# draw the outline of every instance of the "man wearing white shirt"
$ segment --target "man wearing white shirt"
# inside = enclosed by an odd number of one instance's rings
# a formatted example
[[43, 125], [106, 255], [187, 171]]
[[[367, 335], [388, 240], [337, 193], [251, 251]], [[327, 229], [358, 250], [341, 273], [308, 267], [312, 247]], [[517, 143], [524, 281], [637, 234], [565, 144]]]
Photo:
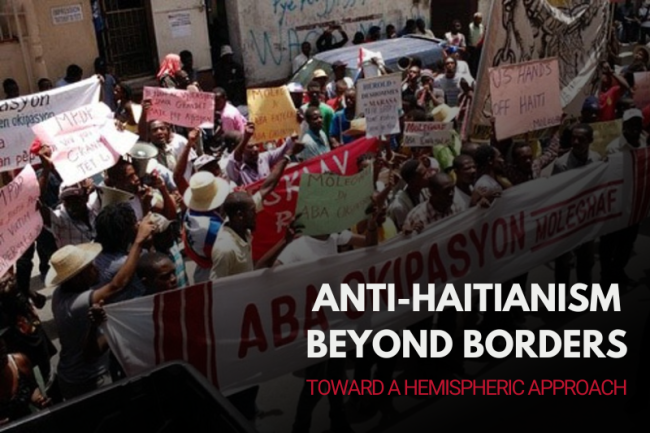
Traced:
[[309, 60], [311, 51], [311, 44], [306, 41], [301, 44], [301, 53], [294, 58], [292, 62], [292, 73], [296, 74], [295, 73]]

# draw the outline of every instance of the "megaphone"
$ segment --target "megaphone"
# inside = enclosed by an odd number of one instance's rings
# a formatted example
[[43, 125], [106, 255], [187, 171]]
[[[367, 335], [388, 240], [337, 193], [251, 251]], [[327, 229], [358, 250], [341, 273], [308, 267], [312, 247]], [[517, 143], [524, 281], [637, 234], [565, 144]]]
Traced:
[[101, 209], [113, 204], [126, 203], [134, 199], [134, 195], [132, 194], [118, 189], [105, 186], [97, 186], [96, 188], [97, 194], [101, 204]]
[[156, 165], [156, 159], [159, 153], [158, 149], [154, 145], [143, 142], [137, 142], [129, 151], [127, 154], [129, 157], [133, 166], [136, 171], [137, 175], [141, 178], [153, 171]]
[[404, 71], [408, 70], [411, 66], [413, 59], [410, 57], [406, 57], [406, 56], [400, 58], [397, 63], [399, 70]]

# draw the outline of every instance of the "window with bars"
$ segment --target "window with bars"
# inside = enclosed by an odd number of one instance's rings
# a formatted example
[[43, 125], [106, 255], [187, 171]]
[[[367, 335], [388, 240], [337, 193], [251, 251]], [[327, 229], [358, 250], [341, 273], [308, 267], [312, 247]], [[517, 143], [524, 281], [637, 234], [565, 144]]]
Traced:
[[[19, 27], [22, 31], [22, 36], [26, 36], [25, 31], [26, 27], [24, 14], [19, 3], [16, 4], [14, 9], [14, 5], [12, 0], [0, 0], [0, 42], [15, 42], [19, 41]], [[19, 26], [17, 21], [21, 21]]]

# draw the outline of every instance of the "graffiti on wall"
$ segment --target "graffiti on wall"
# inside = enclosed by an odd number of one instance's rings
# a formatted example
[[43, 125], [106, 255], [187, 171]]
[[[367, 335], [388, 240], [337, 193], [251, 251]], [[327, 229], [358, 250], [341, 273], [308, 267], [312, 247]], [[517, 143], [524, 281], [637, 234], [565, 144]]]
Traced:
[[[257, 13], [251, 13], [249, 18], [246, 10], [242, 19], [250, 20], [257, 16], [265, 16], [261, 24], [244, 26], [244, 63], [249, 83], [253, 84], [286, 78], [290, 72], [292, 59], [299, 54], [303, 42], [310, 42], [315, 49], [316, 41], [326, 27], [335, 24], [340, 24], [351, 40], [355, 33], [359, 31], [367, 34], [371, 27], [378, 26], [384, 31], [387, 24], [394, 24], [399, 30], [408, 18], [423, 18], [428, 20], [428, 0], [415, 5], [411, 0], [398, 0], [390, 4], [390, 9], [384, 5], [380, 6], [369, 0], [265, 0], [266, 6], [256, 2]], [[405, 3], [403, 8], [398, 7], [400, 2]], [[269, 16], [263, 13], [267, 10], [271, 10]], [[264, 73], [259, 69], [264, 66]]]

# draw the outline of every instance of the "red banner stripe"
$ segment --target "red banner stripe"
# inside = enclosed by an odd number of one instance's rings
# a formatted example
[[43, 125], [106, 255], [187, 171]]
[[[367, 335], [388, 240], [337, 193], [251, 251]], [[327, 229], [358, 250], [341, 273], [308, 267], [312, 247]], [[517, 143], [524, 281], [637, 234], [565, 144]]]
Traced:
[[186, 337], [184, 343], [187, 348], [187, 357], [185, 360], [196, 368], [207, 377], [208, 375], [208, 342], [206, 324], [208, 321], [208, 315], [212, 313], [206, 310], [206, 293], [205, 289], [206, 283], [199, 286], [189, 287], [182, 290], [185, 298], [185, 311], [193, 313], [185, 316], [185, 323]]
[[209, 367], [211, 368], [210, 373], [212, 383], [218, 390], [219, 386], [219, 382], [217, 364], [217, 347], [215, 335], [214, 312], [213, 314], [214, 302], [214, 292], [212, 288], [212, 283], [210, 281], [204, 286], [207, 293], [208, 315], [208, 327], [209, 347], [213, 350], [210, 350], [211, 360]]
[[183, 359], [183, 334], [181, 318], [181, 310], [183, 306], [182, 295], [186, 289], [168, 292], [161, 295], [162, 308], [161, 321], [162, 328], [161, 333], [162, 339], [161, 346], [162, 355], [160, 362], [164, 362]]

